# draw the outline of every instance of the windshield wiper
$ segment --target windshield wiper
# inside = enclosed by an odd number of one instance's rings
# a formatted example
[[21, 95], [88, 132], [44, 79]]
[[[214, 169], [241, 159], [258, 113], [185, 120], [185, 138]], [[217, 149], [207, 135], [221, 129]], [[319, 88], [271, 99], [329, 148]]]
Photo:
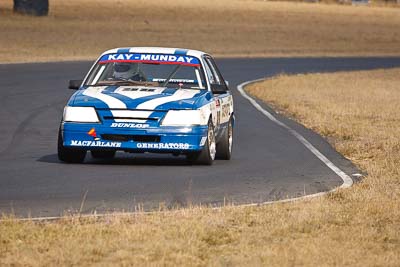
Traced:
[[99, 82], [91, 86], [99, 86], [116, 85], [141, 85], [146, 84], [146, 82], [142, 82], [130, 80], [118, 80], [116, 81], [103, 81]]
[[166, 87], [170, 80], [177, 72], [181, 66], [182, 65], [177, 65], [176, 67], [167, 78], [163, 84], [161, 85], [164, 87]]
[[152, 86], [159, 86], [159, 83], [157, 82], [147, 81], [143, 81], [125, 80], [115, 80], [113, 81], [102, 81], [90, 86], [103, 86], [122, 85], [135, 85]]

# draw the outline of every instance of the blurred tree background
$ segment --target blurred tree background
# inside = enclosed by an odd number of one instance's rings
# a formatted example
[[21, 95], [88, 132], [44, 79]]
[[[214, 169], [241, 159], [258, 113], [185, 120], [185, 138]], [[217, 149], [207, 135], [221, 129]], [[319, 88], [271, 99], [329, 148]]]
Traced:
[[14, 0], [14, 6], [13, 8], [14, 12], [24, 14], [36, 16], [46, 16], [48, 15], [49, 7], [49, 1], [47, 0]]

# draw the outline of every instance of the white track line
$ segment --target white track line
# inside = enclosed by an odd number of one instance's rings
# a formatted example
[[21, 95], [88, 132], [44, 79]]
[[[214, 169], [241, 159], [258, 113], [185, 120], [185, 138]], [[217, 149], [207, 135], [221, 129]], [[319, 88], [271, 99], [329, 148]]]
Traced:
[[[269, 119], [273, 122], [289, 131], [292, 135], [296, 138], [312, 153], [319, 159], [329, 168], [340, 177], [343, 181], [342, 185], [327, 192], [322, 192], [318, 193], [297, 198], [288, 199], [275, 202], [284, 202], [293, 201], [301, 199], [319, 196], [323, 195], [329, 192], [335, 191], [339, 188], [347, 188], [353, 185], [353, 181], [349, 176], [334, 164], [324, 155], [299, 133], [280, 121], [274, 116], [266, 110], [245, 92], [243, 88], [248, 85], [252, 83], [259, 82], [266, 79], [258, 79], [254, 80], [245, 82], [238, 85], [237, 88], [240, 94], [249, 101], [252, 105]], [[266, 204], [270, 202], [266, 202], [262, 204]]]
[[[258, 110], [273, 122], [289, 131], [294, 136], [312, 153], [319, 159], [329, 168], [339, 176], [343, 181], [342, 185], [329, 191], [312, 194], [299, 197], [285, 199], [281, 200], [250, 204], [236, 205], [239, 207], [245, 207], [267, 205], [278, 203], [283, 203], [319, 197], [338, 190], [340, 188], [347, 188], [353, 185], [353, 180], [348, 175], [335, 165], [325, 156], [308, 141], [300, 134], [279, 120], [266, 110], [245, 92], [243, 88], [247, 85], [265, 80], [266, 79], [259, 79], [240, 83], [237, 87], [240, 94], [246, 99]], [[155, 212], [145, 212], [141, 211], [139, 212], [124, 212], [105, 214], [90, 214], [78, 215], [78, 217], [85, 218], [99, 218], [109, 216], [124, 216], [137, 215], [141, 213], [149, 214]], [[53, 217], [48, 217], [26, 218], [16, 219], [19, 221], [46, 221], [57, 220], [69, 217], [61, 216], [55, 216]], [[219, 209], [223, 207], [215, 207], [212, 209]]]

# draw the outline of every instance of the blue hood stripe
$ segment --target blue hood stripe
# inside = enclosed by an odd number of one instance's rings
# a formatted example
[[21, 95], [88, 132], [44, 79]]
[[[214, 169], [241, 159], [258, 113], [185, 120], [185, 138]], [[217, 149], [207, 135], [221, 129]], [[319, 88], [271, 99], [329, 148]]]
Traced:
[[[159, 99], [172, 96], [177, 93], [180, 89], [169, 88], [165, 89], [159, 94], [145, 96], [137, 98], [135, 98], [133, 93], [131, 98], [122, 94], [115, 92], [120, 86], [109, 86], [102, 90], [100, 94], [106, 95], [120, 101], [129, 109], [136, 109], [140, 105], [152, 100]], [[84, 89], [78, 90], [75, 95], [70, 101], [70, 105], [75, 106], [93, 106], [97, 108], [104, 109], [114, 108], [108, 105], [107, 103], [100, 99], [92, 96], [84, 95], [85, 90], [91, 87], [87, 87]], [[158, 106], [154, 107], [154, 109], [167, 109], [180, 107], [183, 108], [192, 108], [200, 104], [196, 98], [202, 98], [201, 94], [202, 95], [207, 95], [202, 91], [192, 97], [184, 100], [185, 101], [171, 99], [171, 101], [161, 104]]]
[[129, 109], [133, 108], [132, 105], [131, 105], [134, 100], [133, 100], [126, 96], [118, 94], [113, 92], [119, 87], [113, 86], [108, 86], [104, 91], [103, 89], [102, 94], [108, 95], [117, 99], [123, 102], [127, 107]]
[[[130, 101], [134, 101], [134, 108], [135, 108], [139, 105], [151, 100], [158, 98], [167, 97], [173, 94], [174, 93], [170, 94], [165, 94], [152, 95], [135, 99]], [[163, 92], [164, 93], [165, 89]], [[175, 91], [176, 93], [176, 90]]]
[[[191, 98], [181, 100], [177, 100], [165, 103], [160, 105], [155, 108], [158, 109], [170, 109], [168, 108], [173, 107], [177, 106], [177, 104], [184, 102], [194, 101], [198, 99], [196, 98], [200, 96], [205, 93], [203, 92], [199, 92], [199, 93], [195, 95]], [[193, 105], [195, 104], [194, 102]]]
[[98, 108], [108, 108], [108, 105], [104, 102], [96, 98], [89, 96], [83, 95], [83, 93], [86, 88], [83, 89], [79, 90], [78, 90], [73, 97], [72, 96], [70, 100], [68, 103], [69, 106], [92, 106]]
[[110, 86], [101, 92], [103, 93], [101, 94], [105, 94], [113, 97], [121, 101], [126, 105], [128, 109], [134, 109], [139, 105], [148, 101], [158, 98], [166, 97], [172, 95], [177, 92], [177, 89], [169, 88], [166, 89], [162, 91], [162, 94], [151, 95], [133, 99], [123, 95], [114, 92], [120, 87], [116, 86]]
[[166, 94], [170, 94], [170, 95], [174, 94], [177, 90], [178, 89], [171, 88], [167, 88], [161, 93]]

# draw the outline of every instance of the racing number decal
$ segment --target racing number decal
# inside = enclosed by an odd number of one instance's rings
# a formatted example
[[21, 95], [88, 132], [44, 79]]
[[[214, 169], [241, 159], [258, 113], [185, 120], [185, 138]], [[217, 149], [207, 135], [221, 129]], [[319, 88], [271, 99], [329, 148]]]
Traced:
[[220, 108], [219, 106], [220, 114], [220, 123], [224, 123], [228, 121], [229, 121], [230, 116], [232, 107], [232, 100], [230, 96], [226, 96], [221, 99], [220, 100]]
[[216, 112], [217, 112], [216, 121], [216, 126], [219, 126], [221, 122], [221, 103], [219, 102], [221, 102], [217, 97], [215, 100]]
[[222, 113], [221, 111], [222, 115], [221, 115], [222, 117], [224, 122], [228, 120], [230, 115], [230, 106], [228, 102], [226, 105], [225, 103], [222, 107]]

